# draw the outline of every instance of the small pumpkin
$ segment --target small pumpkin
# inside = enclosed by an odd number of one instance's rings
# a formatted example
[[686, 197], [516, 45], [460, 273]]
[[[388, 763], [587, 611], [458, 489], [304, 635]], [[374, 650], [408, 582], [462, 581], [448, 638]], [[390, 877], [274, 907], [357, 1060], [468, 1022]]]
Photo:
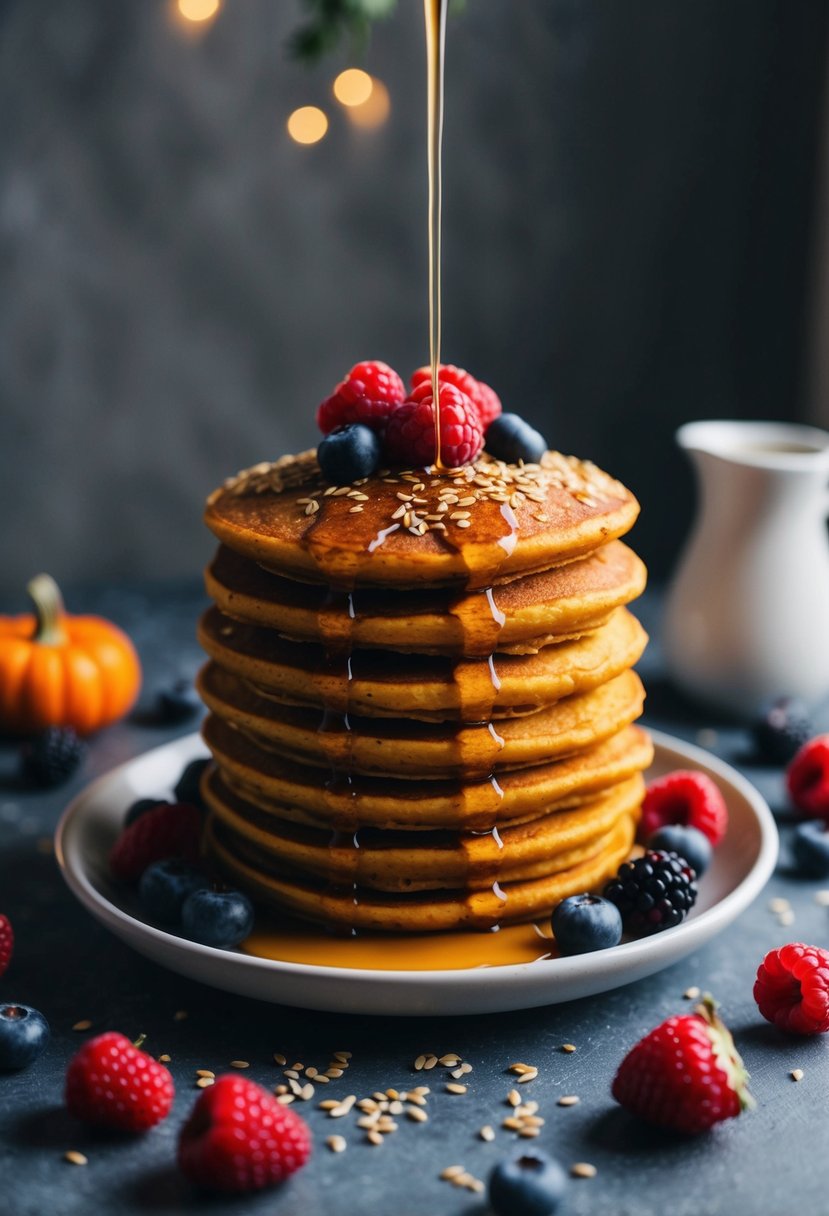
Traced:
[[58, 586], [50, 576], [41, 573], [26, 586], [35, 608], [35, 614], [0, 618], [0, 729], [20, 734], [34, 733], [52, 725], [73, 727], [79, 734], [88, 734], [111, 723], [127, 713], [136, 700], [141, 682], [141, 669], [135, 649], [125, 633], [108, 620], [94, 616], [71, 615], [65, 611]]

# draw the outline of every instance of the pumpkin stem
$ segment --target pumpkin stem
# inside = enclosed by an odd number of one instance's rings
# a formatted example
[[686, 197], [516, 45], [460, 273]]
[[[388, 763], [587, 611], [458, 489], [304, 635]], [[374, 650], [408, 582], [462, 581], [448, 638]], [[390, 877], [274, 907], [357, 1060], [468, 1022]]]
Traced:
[[68, 641], [62, 625], [64, 610], [63, 600], [57, 584], [48, 574], [39, 574], [27, 584], [27, 591], [33, 602], [36, 614], [36, 626], [32, 641], [47, 645], [64, 645]]

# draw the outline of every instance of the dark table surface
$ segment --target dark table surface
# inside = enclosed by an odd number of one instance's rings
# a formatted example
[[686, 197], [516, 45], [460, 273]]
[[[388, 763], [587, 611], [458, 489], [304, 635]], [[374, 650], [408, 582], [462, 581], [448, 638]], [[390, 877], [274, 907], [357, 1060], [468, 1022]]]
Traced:
[[[783, 858], [767, 889], [751, 908], [707, 947], [653, 977], [593, 998], [526, 1012], [448, 1019], [348, 1017], [269, 1005], [202, 987], [146, 961], [108, 933], [76, 903], [62, 881], [51, 850], [51, 836], [63, 807], [86, 783], [124, 760], [196, 728], [194, 720], [174, 729], [155, 725], [146, 711], [159, 687], [178, 674], [193, 675], [200, 661], [192, 630], [203, 599], [197, 586], [87, 589], [71, 597], [71, 609], [96, 611], [121, 623], [136, 641], [146, 673], [139, 711], [93, 740], [81, 771], [61, 789], [36, 793], [19, 784], [15, 745], [0, 744], [0, 909], [12, 917], [17, 935], [15, 958], [0, 986], [0, 999], [32, 1004], [49, 1018], [53, 1036], [46, 1052], [29, 1070], [0, 1077], [0, 1209], [20, 1216], [189, 1212], [206, 1205], [213, 1213], [279, 1213], [283, 1216], [486, 1213], [485, 1199], [439, 1179], [442, 1168], [458, 1163], [480, 1179], [517, 1143], [500, 1125], [511, 1080], [505, 1069], [516, 1059], [537, 1065], [540, 1076], [527, 1087], [546, 1121], [539, 1138], [526, 1144], [555, 1154], [566, 1167], [582, 1161], [596, 1166], [596, 1177], [571, 1180], [562, 1210], [572, 1215], [613, 1211], [617, 1216], [826, 1214], [829, 1210], [826, 1095], [829, 1090], [829, 1042], [785, 1038], [761, 1019], [751, 995], [755, 971], [766, 950], [793, 939], [826, 946], [829, 913], [814, 898], [821, 883], [801, 881], [786, 868], [787, 820], [781, 770], [758, 765], [747, 731], [690, 708], [673, 695], [663, 679], [657, 638], [640, 666], [649, 691], [647, 723], [704, 746], [745, 773], [766, 796], [781, 825]], [[317, 1146], [311, 1163], [280, 1190], [247, 1198], [206, 1200], [194, 1194], [174, 1169], [176, 1134], [196, 1098], [195, 1069], [225, 1070], [232, 1059], [249, 1060], [247, 1076], [271, 1087], [280, 1080], [273, 1051], [324, 1069], [334, 1050], [353, 1052], [349, 1072], [328, 1087], [334, 1096], [432, 1082], [428, 1123], [400, 1122], [399, 1130], [377, 1148], [366, 1143], [352, 1116], [333, 1122], [312, 1102], [300, 1104]], [[624, 1052], [661, 1019], [690, 1007], [683, 994], [692, 985], [715, 993], [752, 1076], [757, 1109], [698, 1138], [681, 1141], [640, 1126], [614, 1105], [609, 1083]], [[142, 1138], [126, 1139], [92, 1132], [75, 1123], [62, 1107], [63, 1078], [68, 1059], [86, 1037], [108, 1029], [147, 1035], [146, 1050], [169, 1054], [178, 1093], [168, 1120]], [[447, 1070], [417, 1074], [411, 1066], [417, 1054], [456, 1052], [473, 1065], [467, 1094], [458, 1098], [442, 1092]], [[658, 634], [659, 597], [651, 592], [639, 606], [652, 635]], [[773, 896], [790, 900], [794, 922], [784, 926], [768, 907]], [[348, 1151], [334, 1155], [324, 1144], [334, 1131], [346, 1135]], [[89, 1164], [75, 1167], [63, 1159], [67, 1149], [83, 1151]], [[494, 1143], [481, 1141], [477, 1130], [487, 1122], [497, 1129]], [[558, 1107], [563, 1094], [579, 1095], [579, 1105]], [[82, 1018], [93, 1022], [86, 1033], [71, 1029]], [[796, 1067], [805, 1073], [799, 1085], [789, 1075]], [[566, 1041], [578, 1047], [571, 1055], [560, 1050]]]

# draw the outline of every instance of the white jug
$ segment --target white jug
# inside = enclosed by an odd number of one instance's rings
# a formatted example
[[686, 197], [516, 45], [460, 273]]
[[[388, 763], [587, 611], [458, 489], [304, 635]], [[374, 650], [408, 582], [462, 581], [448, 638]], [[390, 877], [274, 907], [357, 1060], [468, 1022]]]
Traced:
[[692, 457], [702, 497], [697, 521], [669, 591], [663, 626], [663, 645], [668, 670], [677, 685], [696, 698], [742, 716], [754, 716], [762, 702], [783, 695], [799, 696], [812, 706], [829, 695], [829, 537], [826, 521], [829, 510], [829, 432], [793, 424], [729, 421], [703, 421], [686, 424], [677, 433], [677, 442]]

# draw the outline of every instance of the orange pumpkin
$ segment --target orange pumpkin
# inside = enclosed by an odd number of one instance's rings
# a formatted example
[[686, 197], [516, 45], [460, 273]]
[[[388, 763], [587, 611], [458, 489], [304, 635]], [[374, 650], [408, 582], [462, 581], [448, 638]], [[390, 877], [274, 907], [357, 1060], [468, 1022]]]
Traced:
[[100, 617], [66, 614], [58, 586], [49, 575], [39, 575], [26, 587], [35, 607], [35, 616], [0, 617], [0, 729], [17, 733], [32, 733], [53, 725], [71, 727], [85, 735], [109, 724], [126, 714], [137, 698], [142, 676], [139, 661], [130, 639], [115, 625]]

